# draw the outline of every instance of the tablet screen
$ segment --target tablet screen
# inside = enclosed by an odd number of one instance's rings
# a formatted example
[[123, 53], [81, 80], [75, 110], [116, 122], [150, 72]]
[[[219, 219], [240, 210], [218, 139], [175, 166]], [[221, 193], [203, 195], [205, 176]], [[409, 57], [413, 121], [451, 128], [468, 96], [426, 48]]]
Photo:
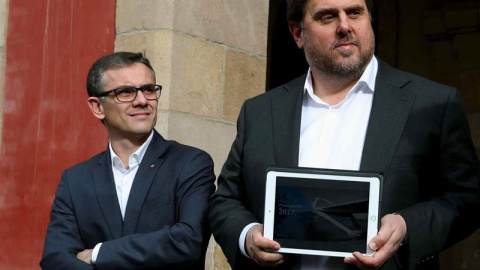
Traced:
[[277, 177], [276, 181], [274, 222], [273, 239], [285, 247], [302, 249], [335, 251], [340, 252], [348, 252], [359, 251], [366, 254], [370, 183], [355, 181], [337, 181], [325, 179], [312, 179], [285, 177]]

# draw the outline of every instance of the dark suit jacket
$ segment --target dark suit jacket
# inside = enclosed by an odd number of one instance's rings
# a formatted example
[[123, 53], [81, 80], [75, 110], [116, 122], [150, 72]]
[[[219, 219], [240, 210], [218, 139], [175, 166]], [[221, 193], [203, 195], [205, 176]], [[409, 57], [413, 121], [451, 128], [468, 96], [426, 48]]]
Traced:
[[[361, 171], [380, 172], [384, 173], [382, 215], [395, 212], [400, 213], [406, 221], [408, 230], [408, 241], [397, 255], [386, 262], [383, 269], [421, 269], [438, 269], [438, 261], [431, 257], [470, 234], [480, 226], [474, 218], [480, 204], [479, 182], [480, 177], [478, 159], [471, 140], [467, 119], [456, 90], [392, 68], [380, 60], [374, 96], [361, 162]], [[239, 235], [246, 225], [253, 222], [263, 223], [266, 168], [272, 165], [294, 167], [298, 165], [300, 130], [304, 76], [245, 102], [238, 118], [236, 137], [218, 180], [218, 189], [211, 199], [209, 219], [214, 236], [222, 248], [232, 266], [237, 269], [256, 269], [255, 265], [241, 254], [238, 248]]]
[[[88, 160], [64, 171], [55, 197], [47, 232], [41, 266], [45, 269], [204, 269], [204, 258], [210, 235], [207, 222], [208, 199], [214, 190], [213, 162], [208, 154], [200, 150], [171, 141], [164, 140], [155, 130], [154, 136], [137, 171], [128, 200], [124, 222], [122, 218], [113, 177], [110, 154], [108, 150], [99, 154]], [[84, 249], [90, 249], [102, 241], [95, 268], [75, 258], [76, 253]]]

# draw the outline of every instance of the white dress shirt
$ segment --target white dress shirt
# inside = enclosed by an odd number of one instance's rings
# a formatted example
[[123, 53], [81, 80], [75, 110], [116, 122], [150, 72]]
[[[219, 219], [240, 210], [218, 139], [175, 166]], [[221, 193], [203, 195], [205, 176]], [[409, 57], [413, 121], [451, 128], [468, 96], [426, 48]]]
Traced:
[[[130, 155], [129, 160], [128, 169], [125, 169], [125, 165], [114, 151], [112, 147], [111, 142], [109, 142], [109, 149], [111, 158], [111, 162], [114, 179], [119, 206], [121, 211], [122, 219], [124, 219], [125, 213], [126, 208], [129, 196], [132, 185], [139, 166], [151, 141], [153, 137], [153, 130], [147, 139], [135, 152]], [[95, 263], [102, 243], [98, 243], [94, 248], [92, 254], [92, 262]]]
[[[373, 95], [378, 65], [377, 59], [373, 57], [360, 79], [347, 94], [344, 100], [335, 105], [331, 106], [321, 100], [313, 91], [311, 74], [309, 71], [306, 79], [302, 107], [299, 156], [298, 167], [311, 167], [329, 169], [359, 170], [365, 138], [367, 128], [373, 100]], [[343, 257], [307, 256], [301, 256], [299, 268], [303, 270], [317, 269], [326, 270], [337, 270], [346, 269], [347, 265], [343, 261]]]
[[[378, 60], [373, 56], [359, 80], [346, 95], [345, 99], [336, 105], [330, 106], [314, 94], [311, 73], [309, 68], [305, 82], [302, 109], [298, 167], [311, 167], [331, 169], [359, 170], [365, 137], [373, 99], [373, 95], [378, 67]], [[301, 256], [301, 262], [295, 269], [308, 270], [312, 269], [329, 270], [341, 270], [347, 267], [342, 258], [315, 256]], [[250, 228], [259, 223], [251, 223], [243, 229], [239, 239], [239, 247], [243, 255], [248, 257], [244, 246], [246, 234]]]

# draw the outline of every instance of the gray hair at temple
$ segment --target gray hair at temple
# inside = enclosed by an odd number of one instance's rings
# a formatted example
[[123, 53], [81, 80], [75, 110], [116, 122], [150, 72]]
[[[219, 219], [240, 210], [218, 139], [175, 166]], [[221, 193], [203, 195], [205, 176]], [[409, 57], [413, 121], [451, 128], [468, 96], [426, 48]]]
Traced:
[[141, 53], [125, 52], [116, 52], [111, 54], [104, 56], [97, 60], [92, 66], [87, 76], [87, 92], [90, 97], [100, 94], [104, 91], [103, 87], [104, 87], [103, 77], [104, 73], [108, 70], [124, 67], [127, 67], [136, 63], [140, 63], [146, 65], [150, 70], [155, 80], [155, 72], [151, 65], [149, 60]]
[[[287, 4], [287, 20], [293, 22], [298, 23], [302, 26], [303, 19], [304, 15], [304, 10], [306, 5], [309, 0], [286, 0]], [[373, 4], [373, 0], [364, 0], [366, 4], [369, 14], [370, 19], [372, 22]]]

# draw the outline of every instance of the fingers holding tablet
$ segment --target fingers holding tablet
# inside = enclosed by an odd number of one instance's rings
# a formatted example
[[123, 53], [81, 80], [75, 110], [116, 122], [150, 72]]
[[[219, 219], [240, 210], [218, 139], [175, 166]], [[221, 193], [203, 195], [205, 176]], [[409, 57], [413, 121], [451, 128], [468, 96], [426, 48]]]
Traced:
[[385, 263], [386, 259], [384, 259], [384, 257], [377, 253], [371, 256], [367, 256], [359, 252], [354, 252], [353, 255], [355, 257], [346, 257], [343, 262], [350, 264], [354, 264], [360, 269], [378, 269]]
[[404, 220], [400, 215], [394, 214], [388, 214], [382, 218], [380, 229], [377, 236], [372, 239], [369, 244], [369, 249], [376, 251], [372, 256], [365, 256], [358, 252], [353, 253], [354, 258], [348, 257], [344, 259], [345, 263], [354, 264], [361, 269], [378, 269], [390, 258], [395, 254], [406, 238], [407, 232], [406, 224]]
[[398, 249], [402, 245], [406, 238], [407, 232], [406, 222], [401, 215], [395, 214], [388, 214], [381, 219], [381, 223], [379, 231], [377, 235], [370, 241], [369, 245], [370, 249], [375, 251], [385, 247], [384, 251], [388, 251], [387, 255], [389, 259]]
[[350, 264], [354, 264], [360, 269], [379, 269], [389, 258], [393, 256], [394, 252], [391, 248], [386, 245], [384, 245], [377, 250], [372, 256], [368, 256], [363, 254], [359, 252], [353, 252], [353, 257], [346, 257], [343, 262]]
[[284, 263], [284, 255], [276, 252], [280, 247], [279, 243], [270, 239], [263, 237], [263, 226], [261, 223], [250, 228], [246, 236], [245, 240], [245, 244], [246, 250], [249, 256], [258, 264], [262, 266], [269, 267], [275, 266]]

